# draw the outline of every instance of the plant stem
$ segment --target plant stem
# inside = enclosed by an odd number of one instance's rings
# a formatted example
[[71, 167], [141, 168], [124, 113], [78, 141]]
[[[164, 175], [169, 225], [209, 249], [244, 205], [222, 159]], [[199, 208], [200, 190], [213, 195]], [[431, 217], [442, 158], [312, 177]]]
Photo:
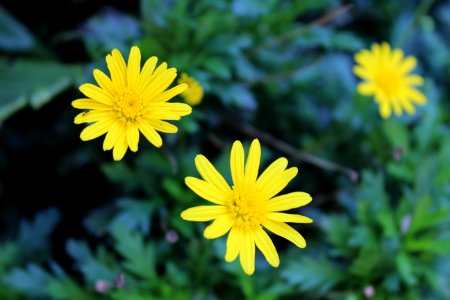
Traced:
[[343, 14], [347, 13], [353, 6], [352, 4], [347, 4], [320, 17], [304, 27], [301, 27], [294, 30], [286, 33], [264, 43], [259, 45], [252, 49], [247, 53], [247, 57], [251, 57], [257, 52], [263, 49], [271, 47], [302, 34], [314, 27], [326, 24], [332, 21], [337, 18]]
[[324, 169], [332, 171], [340, 172], [348, 176], [353, 182], [357, 182], [359, 176], [358, 172], [348, 167], [344, 166], [338, 164], [318, 157], [300, 150], [291, 145], [280, 140], [265, 132], [259, 130], [248, 124], [243, 123], [229, 120], [223, 118], [222, 122], [236, 129], [249, 136], [259, 139], [265, 143], [271, 145], [273, 148], [285, 153], [299, 160], [304, 161], [311, 164]]

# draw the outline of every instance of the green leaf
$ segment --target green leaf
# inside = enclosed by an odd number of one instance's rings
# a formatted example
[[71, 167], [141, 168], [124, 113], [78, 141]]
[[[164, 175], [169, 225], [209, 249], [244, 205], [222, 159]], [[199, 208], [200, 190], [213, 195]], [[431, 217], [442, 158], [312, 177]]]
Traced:
[[397, 255], [396, 259], [396, 262], [397, 268], [403, 281], [409, 285], [413, 285], [417, 283], [417, 279], [414, 273], [414, 268], [412, 263], [409, 257], [406, 253], [401, 252]]
[[348, 247], [347, 245], [352, 233], [352, 226], [349, 218], [345, 215], [340, 215], [334, 214], [336, 215], [332, 215], [322, 216], [322, 217], [319, 223], [322, 229], [326, 234], [327, 238], [331, 243], [335, 247], [344, 252]]
[[409, 133], [406, 127], [402, 124], [401, 123], [390, 120], [383, 122], [382, 127], [383, 131], [386, 136], [392, 147], [397, 148], [401, 148], [406, 151], [409, 147]]
[[380, 249], [374, 248], [363, 248], [358, 255], [353, 261], [349, 269], [349, 272], [359, 277], [367, 278], [371, 278], [385, 261], [384, 253]]
[[25, 269], [16, 268], [12, 270], [3, 277], [3, 282], [7, 285], [19, 291], [28, 293], [29, 295], [33, 295], [37, 296], [44, 295], [44, 289], [50, 279], [50, 275], [43, 268], [36, 264], [30, 262]]
[[300, 286], [301, 290], [305, 291], [316, 290], [314, 291], [326, 292], [330, 290], [344, 279], [345, 274], [335, 267], [332, 262], [323, 258], [315, 259], [308, 257], [303, 257], [297, 262], [291, 263], [280, 275], [291, 284]]
[[356, 52], [363, 48], [364, 48], [364, 44], [361, 39], [351, 32], [336, 32], [331, 35], [330, 47], [333, 49], [343, 50], [351, 52]]
[[408, 231], [408, 235], [413, 235], [419, 232], [419, 231], [432, 228], [441, 224], [449, 223], [448, 216], [450, 211], [444, 207], [433, 209], [432, 205], [433, 203], [431, 197], [425, 196], [420, 199], [416, 205], [414, 212], [412, 216], [412, 220], [411, 225]]
[[150, 201], [146, 200], [140, 200], [126, 199], [118, 200], [117, 205], [120, 210], [118, 214], [114, 217], [109, 225], [110, 228], [113, 228], [120, 224], [121, 226], [126, 225], [131, 230], [137, 229], [141, 232], [146, 235], [150, 232], [151, 220], [152, 216], [154, 212], [154, 203]]
[[48, 246], [47, 242], [50, 235], [53, 231], [60, 220], [61, 216], [58, 210], [54, 208], [50, 208], [36, 214], [33, 220], [29, 221], [22, 221], [19, 228], [18, 239], [22, 253], [29, 255], [35, 255], [37, 251], [41, 251], [46, 250]]
[[450, 237], [440, 238], [432, 235], [430, 236], [420, 237], [416, 239], [411, 238], [405, 242], [405, 249], [410, 252], [425, 252], [434, 254], [439, 255], [447, 255], [450, 251]]
[[0, 274], [3, 274], [6, 270], [8, 268], [14, 264], [18, 257], [19, 251], [19, 245], [16, 243], [10, 242], [7, 242], [0, 244]]
[[34, 47], [35, 43], [33, 35], [17, 20], [0, 5], [0, 49], [8, 51], [25, 51], [30, 50]]
[[89, 282], [94, 282], [99, 279], [108, 279], [113, 278], [120, 272], [119, 268], [115, 265], [109, 266], [98, 257], [94, 256], [88, 246], [85, 242], [71, 239], [66, 243], [66, 250], [70, 256], [74, 259], [76, 263], [76, 267], [82, 272], [85, 278]]
[[116, 243], [115, 247], [118, 252], [125, 258], [124, 267], [131, 272], [149, 281], [153, 281], [156, 276], [156, 253], [153, 244], [144, 242], [143, 236], [136, 232], [131, 231], [126, 227], [118, 225], [111, 231]]
[[85, 289], [79, 286], [71, 279], [67, 278], [61, 279], [51, 279], [45, 288], [45, 293], [53, 299], [62, 299], [60, 300], [69, 299], [74, 299], [93, 300], [98, 299], [96, 296], [90, 295], [85, 291]]
[[20, 60], [11, 63], [0, 59], [0, 123], [22, 108], [29, 104], [32, 108], [37, 109], [44, 105], [62, 91], [71, 85], [77, 77], [81, 75], [81, 68], [78, 66], [72, 66], [60, 64], [52, 61]]
[[230, 79], [231, 77], [231, 72], [229, 64], [228, 64], [223, 60], [225, 59], [217, 58], [210, 58], [205, 60], [204, 64], [204, 68], [211, 73], [221, 79]]

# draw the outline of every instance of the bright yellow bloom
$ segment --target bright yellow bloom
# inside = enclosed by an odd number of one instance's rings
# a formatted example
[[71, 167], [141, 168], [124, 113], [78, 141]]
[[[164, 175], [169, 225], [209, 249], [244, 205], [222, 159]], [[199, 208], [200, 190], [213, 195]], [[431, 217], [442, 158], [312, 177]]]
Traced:
[[381, 116], [386, 119], [390, 117], [393, 109], [396, 115], [401, 115], [403, 110], [412, 115], [415, 111], [413, 104], [425, 105], [426, 101], [426, 97], [414, 87], [423, 85], [423, 78], [418, 75], [411, 75], [410, 73], [415, 67], [417, 63], [416, 58], [412, 56], [404, 57], [404, 52], [400, 49], [392, 49], [388, 43], [384, 42], [385, 43], [372, 45], [371, 51], [364, 49], [355, 55], [355, 59], [358, 64], [353, 69], [354, 73], [365, 81], [360, 83], [357, 88], [359, 93], [365, 96], [374, 96], [379, 105], [379, 111]]
[[279, 267], [279, 257], [274, 245], [263, 227], [270, 231], [287, 239], [300, 248], [306, 247], [306, 243], [303, 237], [285, 222], [300, 223], [311, 223], [312, 219], [304, 216], [280, 212], [307, 205], [312, 199], [309, 194], [302, 192], [293, 192], [288, 194], [276, 196], [296, 175], [298, 171], [295, 167], [286, 169], [288, 162], [286, 158], [279, 158], [274, 162], [258, 177], [261, 152], [259, 141], [255, 138], [251, 145], [246, 163], [244, 163], [244, 150], [241, 142], [236, 141], [231, 150], [230, 165], [233, 184], [231, 188], [204, 155], [197, 155], [195, 159], [196, 166], [203, 180], [192, 177], [186, 177], [185, 181], [188, 187], [204, 199], [217, 205], [199, 206], [190, 208], [182, 212], [181, 216], [184, 220], [200, 222], [215, 220], [204, 230], [204, 238], [213, 239], [223, 236], [229, 231], [226, 248], [225, 261], [232, 262], [239, 256], [241, 265], [245, 273], [249, 275], [254, 274], [255, 264], [255, 244], [273, 267]]
[[203, 89], [199, 82], [185, 73], [182, 73], [181, 77], [178, 81], [178, 84], [183, 84], [183, 83], [187, 84], [188, 88], [183, 92], [182, 91], [181, 95], [185, 100], [186, 103], [193, 106], [200, 104], [203, 97], [204, 93]]
[[166, 91], [169, 86], [177, 76], [175, 68], [167, 69], [167, 65], [164, 61], [155, 69], [158, 60], [155, 56], [147, 60], [141, 71], [141, 54], [139, 48], [135, 46], [130, 51], [127, 66], [120, 52], [116, 49], [106, 56], [107, 65], [111, 75], [111, 79], [100, 70], [95, 69], [93, 75], [99, 86], [91, 84], [84, 84], [80, 86], [80, 90], [87, 98], [79, 99], [72, 102], [73, 107], [88, 110], [76, 116], [75, 123], [92, 123], [83, 130], [80, 136], [83, 141], [94, 139], [106, 133], [103, 145], [104, 151], [113, 149], [113, 160], [121, 160], [129, 147], [135, 153], [138, 149], [140, 131], [147, 140], [157, 147], [162, 146], [162, 139], [158, 132], [171, 133], [176, 133], [179, 128], [163, 120], [179, 120], [181, 116], [191, 114], [191, 107], [183, 103], [168, 103], [170, 99], [181, 93], [187, 88], [186, 84], [178, 85]]

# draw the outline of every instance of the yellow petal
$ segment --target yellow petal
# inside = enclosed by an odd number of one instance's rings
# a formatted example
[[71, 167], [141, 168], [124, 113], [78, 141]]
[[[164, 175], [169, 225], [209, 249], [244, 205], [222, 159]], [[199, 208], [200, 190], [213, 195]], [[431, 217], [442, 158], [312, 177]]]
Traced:
[[405, 83], [409, 84], [407, 85], [412, 85], [419, 86], [423, 85], [424, 81], [422, 77], [418, 75], [411, 75], [405, 78]]
[[89, 98], [90, 98], [103, 103], [107, 105], [111, 105], [113, 104], [113, 100], [110, 96], [110, 95], [100, 88], [92, 84], [87, 83], [80, 86], [79, 89], [83, 94]]
[[227, 207], [223, 206], [214, 205], [212, 206], [198, 206], [194, 207], [184, 210], [181, 214], [181, 218], [188, 221], [195, 221], [197, 222], [210, 221], [226, 214], [227, 214]]
[[122, 55], [116, 50], [115, 52], [113, 49], [113, 53], [117, 53], [113, 56], [111, 55], [107, 55], [106, 58], [107, 66], [110, 72], [111, 76], [112, 82], [118, 92], [123, 91], [126, 89], [126, 65], [125, 68], [124, 68], [121, 62], [123, 59]]
[[373, 64], [373, 54], [369, 51], [365, 49], [356, 54], [354, 57], [355, 61], [362, 66], [366, 68], [371, 68]]
[[139, 136], [139, 132], [138, 128], [134, 122], [128, 122], [127, 125], [127, 140], [129, 147], [131, 151], [135, 152], [138, 150]]
[[388, 102], [385, 101], [380, 103], [379, 111], [382, 118], [384, 119], [388, 119], [391, 115], [391, 108]]
[[128, 87], [133, 90], [137, 91], [138, 85], [139, 87], [140, 74], [141, 54], [139, 48], [135, 46], [133, 46], [130, 51], [128, 60], [127, 75], [127, 79]]
[[255, 246], [254, 235], [252, 231], [245, 230], [243, 234], [244, 239], [243, 237], [242, 243], [240, 246], [240, 263], [242, 268], [247, 275], [251, 275], [254, 273], [255, 267]]
[[113, 152], [113, 159], [116, 161], [118, 161], [122, 159], [126, 153], [128, 148], [127, 138], [126, 133], [124, 130], [119, 136], [118, 139], [114, 145]]
[[412, 115], [415, 113], [415, 109], [413, 105], [411, 103], [409, 99], [404, 99], [406, 98], [402, 97], [398, 99], [400, 100], [399, 101], [404, 110], [409, 114]]
[[275, 212], [271, 212], [266, 215], [268, 219], [269, 219], [276, 222], [297, 223], [311, 223], [314, 221], [313, 220], [305, 216], [293, 214]]
[[391, 58], [391, 48], [389, 44], [385, 42], [384, 41], [381, 45], [380, 49], [380, 53], [382, 61], [385, 62], [389, 62]]
[[412, 56], [409, 56], [405, 58], [399, 68], [399, 73], [400, 71], [403, 75], [404, 74], [411, 72], [415, 67], [417, 63], [417, 62], [416, 58]]
[[225, 259], [227, 262], [231, 262], [235, 260], [239, 253], [241, 240], [242, 242], [244, 238], [243, 234], [240, 229], [236, 228], [237, 227], [232, 227], [228, 236], [226, 246], [226, 250]]
[[223, 177], [215, 168], [204, 155], [197, 155], [195, 158], [195, 164], [197, 169], [199, 173], [205, 181], [210, 183], [213, 185], [224, 194], [227, 194], [231, 192], [231, 189]]
[[113, 49], [112, 52], [112, 57], [116, 63], [120, 72], [124, 75], [125, 75], [126, 71], [126, 64], [124, 59], [121, 53], [118, 49]]
[[370, 96], [374, 94], [376, 90], [376, 87], [373, 82], [369, 81], [371, 82], [363, 82], [359, 84], [358, 83], [357, 89], [358, 93], [365, 96]]
[[221, 205], [226, 205], [227, 196], [228, 195], [211, 183], [192, 177], [186, 177], [185, 182], [188, 187], [198, 195], [204, 199], [213, 203]]
[[187, 86], [186, 84], [180, 84], [162, 93], [155, 97], [152, 101], [155, 102], [165, 102], [169, 100], [179, 94], [186, 90]]
[[267, 211], [283, 211], [304, 206], [312, 201], [312, 197], [308, 194], [304, 192], [294, 192], [287, 194], [283, 195], [273, 198], [267, 202]]
[[148, 124], [152, 126], [156, 131], [159, 131], [165, 133], [176, 133], [178, 130], [178, 128], [174, 125], [167, 122], [161, 120], [151, 119], [146, 121], [148, 122]]
[[372, 72], [371, 72], [367, 69], [360, 66], [354, 66], [353, 69], [354, 74], [363, 79], [370, 79], [372, 76]]
[[251, 144], [248, 156], [245, 167], [245, 183], [250, 184], [255, 183], [258, 175], [260, 161], [261, 157], [261, 149], [260, 144], [258, 139], [254, 139]]
[[177, 69], [171, 68], [161, 74], [157, 75], [153, 74], [154, 78], [147, 84], [142, 93], [144, 98], [147, 99], [153, 99], [155, 98], [166, 89], [173, 82], [177, 75], [176, 70]]
[[182, 103], [175, 103], [163, 102], [161, 103], [152, 104], [151, 107], [153, 110], [149, 116], [154, 119], [169, 120], [179, 120], [181, 116], [189, 115], [192, 111], [192, 109], [189, 105]]
[[392, 51], [391, 60], [392, 64], [398, 66], [402, 60], [404, 56], [404, 52], [400, 49], [395, 49]]
[[243, 185], [244, 181], [244, 150], [242, 145], [240, 141], [235, 141], [233, 144], [231, 151], [230, 162], [230, 166], [232, 179], [234, 186], [238, 187]]
[[141, 71], [139, 83], [139, 86], [141, 90], [142, 91], [145, 86], [151, 81], [153, 77], [152, 76], [154, 70], [157, 62], [158, 61], [157, 57], [154, 56], [152, 57], [146, 61]]
[[84, 99], [79, 99], [72, 101], [72, 106], [75, 108], [79, 109], [98, 110], [110, 110], [112, 109], [111, 105], [107, 105], [101, 102], [92, 99], [86, 98], [82, 98]]
[[226, 216], [221, 216], [214, 220], [212, 224], [205, 228], [204, 233], [204, 237], [207, 239], [215, 239], [220, 237], [226, 234], [230, 229], [233, 224], [232, 220], [230, 220], [229, 216], [225, 215]]
[[97, 69], [96, 68], [93, 72], [94, 77], [97, 82], [103, 91], [106, 91], [110, 97], [114, 97], [117, 93], [116, 89], [113, 84], [110, 78], [105, 74], [101, 71]]
[[269, 166], [261, 175], [257, 180], [256, 185], [260, 188], [262, 188], [268, 185], [273, 179], [274, 178], [279, 175], [284, 171], [287, 166], [288, 162], [287, 159], [282, 157], [283, 158], [279, 158], [270, 165]]
[[145, 137], [147, 140], [155, 146], [159, 148], [162, 144], [162, 140], [161, 136], [157, 133], [155, 129], [146, 122], [141, 120], [138, 124], [139, 130]]
[[265, 231], [261, 228], [258, 229], [254, 231], [254, 236], [256, 245], [260, 250], [263, 254], [264, 256], [271, 266], [276, 267], [278, 267], [280, 262], [278, 254], [274, 245], [272, 241]]
[[75, 124], [88, 123], [101, 121], [109, 119], [111, 120], [115, 120], [115, 119], [112, 112], [107, 110], [108, 111], [100, 110], [93, 110], [85, 112], [79, 114], [75, 117], [74, 122]]
[[401, 102], [397, 99], [395, 98], [391, 98], [393, 99], [390, 99], [391, 105], [393, 107], [394, 113], [398, 116], [402, 114], [402, 109], [400, 103]]
[[94, 139], [106, 133], [111, 126], [115, 121], [116, 120], [106, 119], [108, 120], [98, 122], [86, 127], [82, 132], [81, 131], [80, 138], [84, 141], [86, 141]]
[[103, 147], [104, 151], [109, 150], [111, 150], [122, 135], [124, 135], [124, 126], [122, 126], [122, 122], [121, 121], [117, 121], [109, 128], [108, 133], [107, 133], [103, 143]]
[[290, 241], [296, 245], [297, 247], [304, 248], [306, 247], [306, 242], [304, 238], [295, 230], [290, 226], [284, 223], [280, 222], [276, 222], [266, 219], [263, 223], [262, 225], [275, 234], [276, 234]]
[[292, 167], [280, 173], [278, 173], [278, 175], [273, 177], [269, 184], [268, 184], [264, 186], [260, 186], [262, 192], [266, 198], [266, 199], [270, 199], [271, 198], [277, 194], [286, 187], [291, 180], [297, 175], [298, 171], [297, 167]]
[[381, 57], [381, 45], [379, 44], [374, 43], [371, 48], [373, 55], [376, 60], [379, 60]]
[[407, 95], [413, 102], [420, 105], [424, 105], [426, 103], [426, 99], [425, 95], [417, 90], [412, 88], [408, 90]]

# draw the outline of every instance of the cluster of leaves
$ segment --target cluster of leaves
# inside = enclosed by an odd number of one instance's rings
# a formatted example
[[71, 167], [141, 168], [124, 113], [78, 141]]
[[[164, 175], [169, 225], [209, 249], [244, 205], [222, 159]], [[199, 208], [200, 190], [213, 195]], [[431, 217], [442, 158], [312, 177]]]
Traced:
[[[65, 255], [53, 253], [51, 232], [65, 221], [60, 216], [71, 213], [50, 209], [39, 213], [30, 221], [23, 221], [18, 230], [2, 237], [0, 245], [0, 299], [7, 299], [231, 299], [245, 298], [252, 299], [302, 298], [311, 299], [441, 299], [450, 297], [449, 253], [450, 197], [450, 149], [449, 112], [450, 46], [441, 37], [448, 33], [450, 5], [431, 1], [354, 1], [353, 7], [337, 0], [256, 1], [252, 0], [191, 0], [169, 1], [141, 0], [138, 15], [110, 8], [98, 12], [72, 32], [59, 33], [59, 40], [81, 40], [90, 59], [84, 67], [105, 69], [104, 55], [116, 47], [126, 54], [131, 45], [139, 45], [145, 58], [154, 55], [199, 80], [207, 95], [191, 116], [180, 121], [180, 133], [165, 137], [162, 151], [141, 145], [140, 151], [120, 162], [110, 162], [110, 155], [101, 154], [99, 142], [83, 143], [65, 153], [54, 153], [55, 173], [64, 175], [81, 171], [92, 165], [107, 182], [110, 195], [101, 206], [88, 206], [96, 195], [95, 191], [84, 193], [90, 213], [82, 221], [84, 237], [64, 236]], [[271, 269], [258, 253], [256, 274], [249, 278], [243, 274], [237, 262], [230, 264], [223, 262], [225, 239], [209, 241], [202, 238], [203, 225], [184, 222], [179, 217], [180, 211], [201, 201], [183, 185], [183, 177], [195, 175], [193, 160], [197, 153], [207, 154], [222, 174], [227, 175], [229, 146], [237, 138], [248, 141], [257, 135], [263, 144], [263, 160], [285, 155], [286, 143], [312, 154], [356, 169], [361, 175], [360, 183], [339, 172], [339, 168], [322, 169], [302, 162], [300, 180], [288, 188], [310, 192], [316, 201], [300, 212], [315, 219], [316, 229], [299, 228], [309, 244], [305, 251], [288, 246], [280, 239], [274, 239], [281, 257], [280, 269]], [[66, 114], [71, 100], [79, 97], [72, 83], [90, 81], [81, 64], [65, 65], [49, 54], [48, 49], [9, 13], [0, 6], [0, 89], [0, 122], [6, 122], [0, 137], [6, 149], [12, 148], [14, 128], [8, 127], [8, 121], [20, 117], [19, 111], [55, 103], [61, 91], [69, 89]], [[424, 89], [429, 103], [415, 115], [381, 122], [374, 102], [355, 93], [356, 80], [352, 74], [353, 54], [372, 42], [386, 40], [418, 57], [426, 83]], [[64, 120], [56, 138], [78, 139], [70, 117]], [[0, 150], [0, 169], [5, 175], [8, 170], [8, 150]], [[0, 177], [0, 194], [12, 187], [1, 185], [4, 178]], [[72, 189], [78, 189], [84, 184], [73, 182]], [[288, 157], [291, 164], [296, 164], [296, 157]]]

